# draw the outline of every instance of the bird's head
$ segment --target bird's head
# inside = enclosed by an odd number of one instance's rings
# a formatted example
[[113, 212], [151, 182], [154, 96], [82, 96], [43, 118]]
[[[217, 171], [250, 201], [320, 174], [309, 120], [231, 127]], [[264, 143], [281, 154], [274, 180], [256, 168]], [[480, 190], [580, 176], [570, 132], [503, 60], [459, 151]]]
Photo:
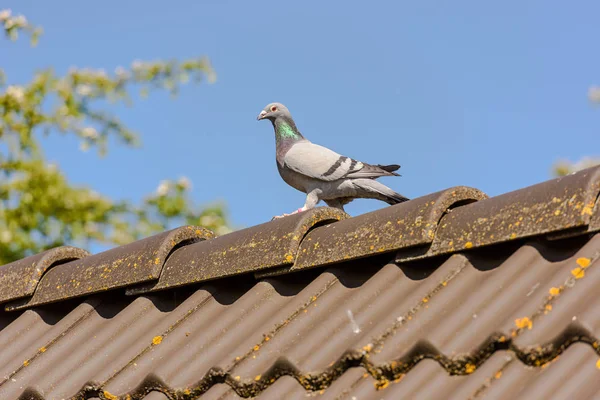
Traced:
[[270, 103], [261, 111], [256, 120], [270, 119], [269, 120], [273, 121], [279, 117], [285, 116], [287, 117], [291, 117], [289, 110], [283, 104], [279, 103]]

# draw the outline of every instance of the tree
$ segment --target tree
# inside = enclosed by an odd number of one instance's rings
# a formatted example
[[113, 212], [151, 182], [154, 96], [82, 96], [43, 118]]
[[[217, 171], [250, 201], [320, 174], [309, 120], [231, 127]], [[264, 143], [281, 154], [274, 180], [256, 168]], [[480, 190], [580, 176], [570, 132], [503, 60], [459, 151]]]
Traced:
[[[600, 165], [600, 157], [585, 157], [575, 163], [563, 160], [558, 162], [554, 165], [553, 172], [555, 176], [564, 176], [596, 165]], [[588, 93], [588, 97], [591, 102], [600, 104], [600, 87], [593, 86], [589, 89]]]
[[[82, 150], [95, 148], [101, 156], [107, 151], [107, 138], [114, 138], [128, 146], [139, 146], [139, 136], [108, 111], [107, 103], [131, 103], [131, 93], [138, 88], [143, 96], [154, 89], [168, 90], [175, 95], [180, 84], [193, 80], [213, 82], [215, 75], [206, 57], [181, 61], [133, 62], [130, 69], [118, 68], [113, 74], [91, 69], [73, 69], [61, 77], [49, 68], [35, 74], [31, 81], [24, 85], [8, 85], [4, 71], [0, 67], [0, 265], [59, 245], [68, 244], [88, 247], [93, 244], [121, 245], [176, 226], [186, 224], [200, 225], [222, 234], [230, 230], [223, 206], [219, 204], [202, 208], [195, 206], [189, 196], [190, 182], [187, 178], [160, 182], [155, 193], [149, 195], [139, 204], [113, 200], [86, 187], [78, 187], [70, 184], [61, 170], [55, 165], [48, 164], [40, 144], [40, 134], [75, 134], [81, 141]], [[0, 23], [7, 37], [14, 41], [21, 35], [28, 35], [34, 47], [42, 31], [30, 24], [24, 16], [13, 16], [10, 10], [0, 10]]]

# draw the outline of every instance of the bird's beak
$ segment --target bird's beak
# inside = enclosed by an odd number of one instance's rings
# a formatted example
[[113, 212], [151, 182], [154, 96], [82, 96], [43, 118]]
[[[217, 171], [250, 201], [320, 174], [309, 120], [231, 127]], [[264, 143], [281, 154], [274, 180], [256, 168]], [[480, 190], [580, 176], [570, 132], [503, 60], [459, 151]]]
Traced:
[[265, 110], [262, 110], [259, 115], [258, 114], [257, 120], [263, 120], [267, 113]]

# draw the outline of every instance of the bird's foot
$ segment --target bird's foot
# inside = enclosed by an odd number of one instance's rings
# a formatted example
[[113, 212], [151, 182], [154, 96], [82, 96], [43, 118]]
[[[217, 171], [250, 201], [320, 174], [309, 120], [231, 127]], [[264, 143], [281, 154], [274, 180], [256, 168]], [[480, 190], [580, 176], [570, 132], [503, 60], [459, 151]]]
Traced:
[[304, 207], [302, 207], [288, 214], [289, 213], [285, 213], [281, 215], [272, 217], [272, 220], [283, 218], [287, 216], [289, 216], [308, 210]]

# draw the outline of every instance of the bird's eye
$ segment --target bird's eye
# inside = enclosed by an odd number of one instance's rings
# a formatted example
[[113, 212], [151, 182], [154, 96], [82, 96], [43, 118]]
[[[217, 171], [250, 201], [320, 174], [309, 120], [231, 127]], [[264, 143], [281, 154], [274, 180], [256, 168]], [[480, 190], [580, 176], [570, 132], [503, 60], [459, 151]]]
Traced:
[[273, 112], [277, 111], [277, 107], [276, 106], [272, 106], [271, 109], [272, 113]]

